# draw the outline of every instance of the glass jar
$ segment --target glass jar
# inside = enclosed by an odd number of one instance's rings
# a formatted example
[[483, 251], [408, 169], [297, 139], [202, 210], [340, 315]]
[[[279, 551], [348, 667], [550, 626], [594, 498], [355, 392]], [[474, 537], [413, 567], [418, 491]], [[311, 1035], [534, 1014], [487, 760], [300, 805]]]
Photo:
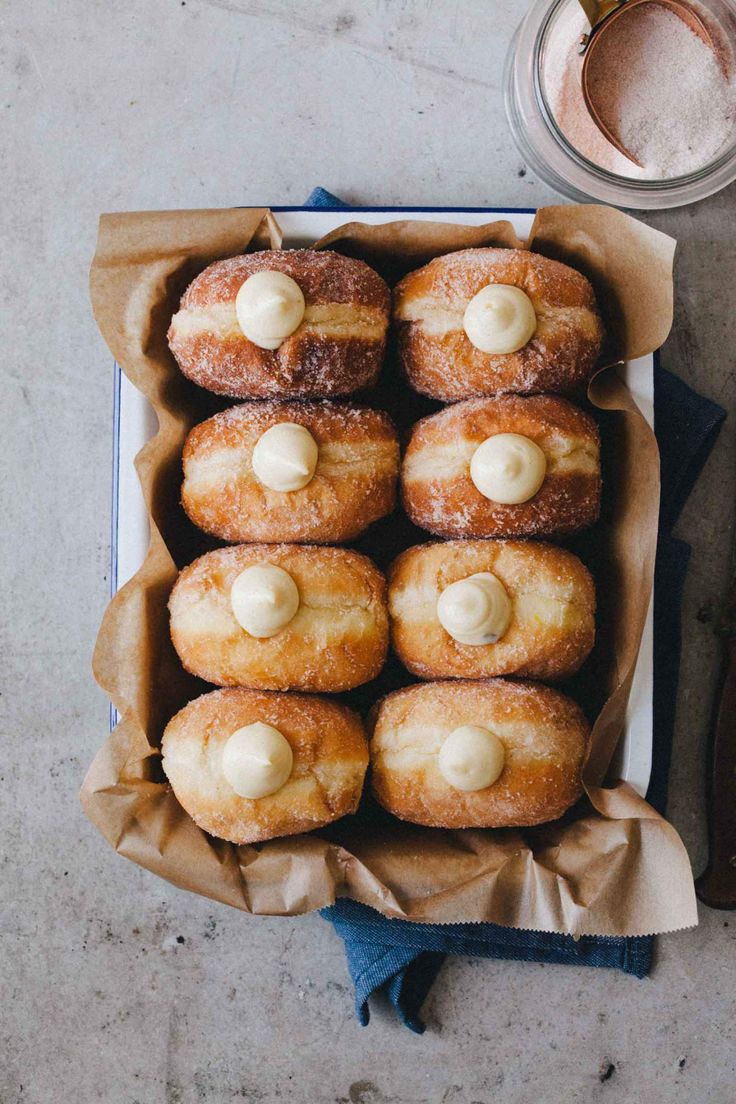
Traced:
[[[628, 178], [594, 164], [571, 145], [556, 123], [545, 94], [543, 75], [544, 60], [551, 29], [570, 5], [578, 6], [578, 0], [535, 0], [516, 32], [506, 58], [504, 77], [504, 92], [506, 112], [515, 142], [525, 160], [539, 176], [558, 191], [578, 200], [594, 199], [613, 205], [637, 209], [660, 209], [692, 203], [716, 192], [736, 179], [736, 126], [732, 137], [714, 160], [693, 173], [664, 180]], [[736, 53], [736, 0], [700, 0], [700, 6], [706, 8], [720, 22], [726, 37]]]

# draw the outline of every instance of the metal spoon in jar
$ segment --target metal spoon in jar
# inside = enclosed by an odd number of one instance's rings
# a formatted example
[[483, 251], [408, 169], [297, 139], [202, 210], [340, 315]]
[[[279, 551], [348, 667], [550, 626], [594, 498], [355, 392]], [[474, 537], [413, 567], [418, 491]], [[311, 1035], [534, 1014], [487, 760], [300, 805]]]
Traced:
[[640, 162], [622, 143], [606, 119], [608, 104], [596, 101], [595, 82], [591, 80], [591, 74], [595, 67], [593, 63], [605, 47], [607, 35], [613, 25], [636, 8], [647, 3], [654, 3], [671, 12], [683, 21], [693, 33], [712, 49], [721, 67], [727, 76], [724, 60], [709, 30], [698, 14], [683, 0], [578, 0], [592, 26], [590, 32], [580, 37], [580, 52], [584, 54], [582, 70], [582, 90], [585, 104], [594, 123], [610, 143], [621, 153], [634, 163], [640, 166]]

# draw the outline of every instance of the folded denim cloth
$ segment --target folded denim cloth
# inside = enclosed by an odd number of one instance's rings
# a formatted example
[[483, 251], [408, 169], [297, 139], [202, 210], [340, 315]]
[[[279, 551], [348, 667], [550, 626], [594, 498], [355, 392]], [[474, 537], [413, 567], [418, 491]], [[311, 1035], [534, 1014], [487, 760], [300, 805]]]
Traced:
[[[447, 954], [616, 968], [642, 979], [651, 967], [653, 937], [612, 938], [587, 936], [576, 940], [570, 936], [513, 929], [491, 924], [420, 924], [386, 918], [373, 909], [344, 898], [321, 912], [345, 942], [348, 967], [355, 989], [356, 1013], [361, 1025], [369, 1022], [368, 998], [380, 990], [385, 991], [403, 1023], [418, 1034], [425, 1030], [418, 1013]], [[655, 571], [654, 629], [654, 722], [652, 775], [647, 797], [657, 810], [664, 812], [679, 671], [681, 645], [680, 612], [690, 546], [670, 534], [714, 444], [726, 413], [720, 406], [693, 391], [677, 377], [661, 368], [655, 357], [654, 391], [655, 431], [660, 449], [662, 486], [658, 550]], [[322, 187], [313, 191], [305, 206], [338, 209], [350, 208]]]
[[316, 187], [310, 194], [304, 206], [310, 208], [337, 209], [350, 209], [350, 205], [344, 202], [330, 192], [321, 187]]

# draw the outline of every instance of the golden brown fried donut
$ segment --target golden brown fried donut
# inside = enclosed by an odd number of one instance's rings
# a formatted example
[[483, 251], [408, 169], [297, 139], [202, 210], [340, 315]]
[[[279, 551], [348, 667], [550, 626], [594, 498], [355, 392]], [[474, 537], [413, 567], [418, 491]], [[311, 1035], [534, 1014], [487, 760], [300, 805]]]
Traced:
[[[394, 290], [393, 316], [398, 326], [400, 357], [411, 387], [425, 395], [448, 402], [503, 392], [567, 392], [583, 386], [590, 377], [601, 347], [603, 332], [592, 287], [581, 273], [563, 264], [527, 250], [482, 248], [464, 250], [435, 258], [430, 263], [404, 277]], [[464, 328], [464, 315], [470, 301], [488, 284], [500, 284], [522, 289], [531, 301], [537, 325], [530, 339], [516, 351], [505, 353], [485, 352], [472, 343]]]
[[[204, 270], [185, 291], [168, 333], [169, 345], [183, 373], [200, 386], [218, 393], [242, 398], [295, 397], [313, 398], [349, 394], [374, 383], [378, 375], [384, 352], [390, 308], [390, 293], [383, 279], [365, 263], [333, 252], [302, 249], [261, 251], [216, 262]], [[279, 271], [296, 281], [304, 296], [305, 314], [297, 329], [274, 349], [263, 348], [246, 338], [238, 321], [235, 304], [238, 291], [250, 276], [265, 271]]]
[[[421, 678], [484, 678], [501, 675], [514, 675], [551, 680], [565, 678], [577, 671], [592, 649], [595, 635], [595, 588], [589, 572], [575, 555], [561, 548], [536, 542], [489, 541], [454, 541], [417, 546], [402, 553], [389, 568], [388, 587], [392, 645], [403, 665]], [[509, 625], [497, 640], [487, 643], [459, 642], [443, 625], [438, 614], [438, 601], [449, 586], [486, 572], [499, 580], [508, 598]], [[488, 610], [470, 610], [472, 619]]]
[[[197, 426], [189, 434], [183, 452], [184, 479], [181, 502], [192, 521], [202, 529], [225, 540], [238, 541], [339, 543], [352, 540], [373, 522], [394, 510], [399, 462], [398, 438], [390, 419], [383, 412], [331, 402], [259, 402], [240, 405], [218, 414]], [[265, 432], [280, 423], [292, 423], [307, 429], [319, 448], [315, 472], [307, 485], [295, 490], [277, 490], [262, 483], [252, 465], [254, 447]]]
[[[359, 801], [368, 760], [367, 745], [361, 721], [351, 710], [333, 701], [299, 694], [278, 694], [238, 688], [210, 692], [189, 703], [167, 724], [162, 743], [163, 767], [180, 804], [204, 831], [240, 845], [313, 830], [355, 811]], [[257, 798], [246, 798], [234, 790], [223, 769], [223, 753], [228, 740], [237, 730], [259, 723], [274, 727], [289, 743], [294, 760], [287, 780], [276, 791]]]
[[[599, 432], [591, 417], [562, 398], [547, 395], [526, 397], [514, 395], [461, 402], [419, 421], [414, 427], [404, 458], [401, 472], [404, 508], [414, 523], [440, 536], [470, 538], [531, 536], [540, 537], [572, 533], [592, 525], [599, 515], [601, 489]], [[475, 450], [491, 436], [511, 433], [526, 437], [543, 451], [547, 470], [540, 488], [529, 500], [515, 504], [500, 503], [484, 496], [471, 479], [470, 466]]]
[[[402, 820], [438, 828], [522, 827], [543, 823], [560, 817], [582, 794], [581, 772], [590, 730], [580, 708], [570, 699], [542, 684], [495, 680], [440, 682], [415, 685], [390, 694], [379, 703], [373, 718], [370, 746], [373, 792], [381, 805]], [[480, 727], [500, 750], [501, 773], [494, 782], [479, 790], [463, 790], [450, 783], [440, 769], [440, 753], [449, 736], [466, 726]], [[457, 772], [472, 775], [478, 764], [462, 760], [451, 764]]]
[[[186, 670], [216, 685], [239, 685], [272, 690], [298, 689], [313, 692], [340, 692], [374, 679], [384, 664], [389, 639], [384, 576], [366, 556], [350, 550], [300, 545], [241, 545], [211, 551], [181, 571], [169, 600], [172, 641]], [[289, 621], [273, 635], [259, 638], [241, 626], [234, 613], [231, 594], [234, 583], [246, 569], [266, 564], [286, 571], [296, 585], [297, 609]]]

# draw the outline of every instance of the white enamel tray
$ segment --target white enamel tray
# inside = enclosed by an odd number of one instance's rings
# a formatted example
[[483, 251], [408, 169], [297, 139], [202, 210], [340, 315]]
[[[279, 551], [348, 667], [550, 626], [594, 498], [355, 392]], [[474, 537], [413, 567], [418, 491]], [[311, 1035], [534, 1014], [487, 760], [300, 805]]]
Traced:
[[[147, 515], [133, 463], [135, 456], [157, 429], [157, 420], [152, 408], [115, 365], [114, 385], [113, 456], [111, 561], [111, 590], [113, 594], [137, 572], [145, 557], [149, 540]], [[529, 210], [486, 208], [461, 209], [447, 208], [373, 208], [329, 209], [273, 208], [284, 235], [284, 247], [306, 246], [331, 230], [353, 219], [374, 224], [402, 218], [456, 222], [460, 224], [479, 225], [500, 216], [510, 220], [520, 237], [525, 238], [531, 227], [534, 212]], [[653, 642], [653, 617], [650, 605], [634, 678], [624, 733], [618, 752], [615, 773], [644, 797], [650, 779], [652, 746]], [[653, 359], [652, 355], [627, 363], [624, 370], [624, 377], [640, 409], [653, 426]], [[118, 722], [114, 708], [111, 712], [111, 728]]]

